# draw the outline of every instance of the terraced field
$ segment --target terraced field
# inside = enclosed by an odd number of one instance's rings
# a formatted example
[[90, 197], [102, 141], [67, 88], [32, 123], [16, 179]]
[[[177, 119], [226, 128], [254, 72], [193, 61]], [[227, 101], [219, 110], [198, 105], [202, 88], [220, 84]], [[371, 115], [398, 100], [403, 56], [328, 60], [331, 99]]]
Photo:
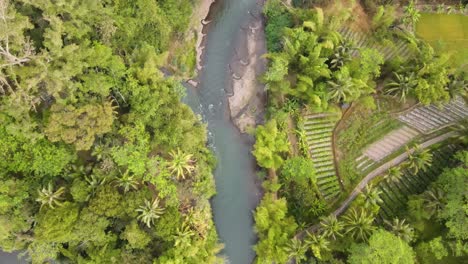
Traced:
[[379, 214], [379, 221], [386, 219], [391, 219], [398, 216], [398, 212], [400, 212], [405, 208], [409, 195], [419, 194], [425, 191], [431, 182], [433, 182], [445, 167], [453, 166], [455, 161], [450, 158], [457, 149], [457, 147], [453, 145], [449, 145], [449, 146], [433, 151], [433, 159], [432, 166], [426, 171], [421, 171], [415, 174], [405, 170], [402, 179], [398, 182], [390, 182], [383, 180], [376, 186], [381, 192], [380, 197], [383, 201], [379, 204], [381, 208]]
[[313, 114], [305, 115], [304, 120], [304, 127], [308, 145], [311, 156], [316, 172], [318, 180], [317, 181], [318, 187], [323, 197], [327, 200], [331, 200], [339, 195], [341, 190], [336, 173], [334, 161], [332, 142], [332, 136], [334, 127], [340, 115], [333, 113], [321, 113], [319, 114]]
[[398, 119], [422, 133], [427, 134], [444, 127], [466, 118], [468, 118], [468, 106], [461, 97], [459, 97], [454, 99], [450, 102], [439, 107], [434, 105], [426, 106], [421, 106], [414, 109], [407, 113], [400, 115]]
[[419, 134], [417, 131], [407, 126], [404, 126], [400, 128], [392, 131], [387, 134], [381, 139], [372, 144], [364, 150], [364, 154], [356, 159], [357, 167], [360, 171], [364, 171], [376, 163], [404, 146]]
[[[393, 41], [394, 45], [383, 45], [374, 41], [371, 37], [364, 33], [358, 32], [352, 30], [347, 27], [342, 27], [339, 31], [343, 38], [353, 41], [357, 48], [372, 48], [377, 50], [383, 54], [385, 60], [388, 60], [398, 55], [404, 58], [411, 56], [412, 52], [409, 45], [403, 40]], [[353, 57], [357, 55], [359, 51], [356, 50], [352, 52]]]

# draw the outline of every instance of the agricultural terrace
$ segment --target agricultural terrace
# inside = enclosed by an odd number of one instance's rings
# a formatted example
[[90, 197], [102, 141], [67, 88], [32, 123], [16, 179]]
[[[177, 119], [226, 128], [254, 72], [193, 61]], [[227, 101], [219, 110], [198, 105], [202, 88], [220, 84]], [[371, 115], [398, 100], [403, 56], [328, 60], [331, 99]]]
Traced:
[[417, 35], [425, 40], [433, 46], [437, 51], [448, 52], [452, 54], [453, 63], [456, 65], [463, 65], [467, 69], [468, 53], [468, 16], [460, 14], [440, 14], [424, 13], [417, 24], [416, 29]]

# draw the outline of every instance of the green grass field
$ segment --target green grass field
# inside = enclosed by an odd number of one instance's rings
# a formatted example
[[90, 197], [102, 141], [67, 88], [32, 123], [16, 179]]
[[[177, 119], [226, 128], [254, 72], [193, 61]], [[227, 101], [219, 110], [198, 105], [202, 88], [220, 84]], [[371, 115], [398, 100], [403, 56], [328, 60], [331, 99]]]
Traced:
[[416, 27], [417, 35], [430, 43], [436, 50], [441, 51], [449, 52], [453, 54], [452, 61], [456, 67], [457, 66], [464, 65], [464, 67], [468, 68], [468, 16], [456, 14], [433, 14], [423, 13]]

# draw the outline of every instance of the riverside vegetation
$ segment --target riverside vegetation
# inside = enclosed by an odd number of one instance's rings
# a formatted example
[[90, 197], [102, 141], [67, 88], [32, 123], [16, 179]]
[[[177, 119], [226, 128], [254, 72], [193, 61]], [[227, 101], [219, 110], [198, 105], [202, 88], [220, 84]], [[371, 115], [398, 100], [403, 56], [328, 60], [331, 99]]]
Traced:
[[[455, 53], [443, 53], [419, 37], [415, 30], [421, 15], [418, 5], [415, 1], [292, 1], [268, 0], [265, 6], [266, 26], [269, 66], [262, 79], [268, 86], [267, 122], [256, 129], [256, 141], [253, 152], [259, 165], [267, 170], [263, 186], [266, 193], [255, 213], [256, 229], [259, 239], [255, 248], [258, 263], [462, 263], [468, 259], [466, 228], [468, 218], [464, 209], [467, 205], [466, 190], [468, 175], [466, 143], [468, 132], [462, 113], [450, 127], [435, 128], [415, 137], [406, 148], [399, 148], [385, 160], [374, 162], [380, 164], [406, 152], [407, 159], [369, 182], [343, 214], [333, 212], [367, 174], [358, 169], [357, 160], [367, 146], [404, 125], [395, 117], [398, 112], [420, 105], [442, 105], [451, 101], [468, 98], [468, 73], [454, 63], [450, 56]], [[457, 136], [425, 149], [412, 144], [434, 138], [445, 133], [453, 133]], [[466, 3], [452, 7], [464, 12]]]
[[20, 251], [33, 263], [57, 262], [74, 263], [214, 263], [220, 249], [208, 199], [215, 193], [212, 171], [215, 165], [214, 157], [206, 146], [206, 127], [188, 107], [180, 102], [185, 90], [176, 79], [164, 77], [159, 68], [165, 64], [171, 41], [182, 38], [181, 34], [187, 30], [194, 1], [172, 0], [59, 1], [43, 0], [1, 0], [0, 5], [0, 179], [0, 247], [4, 252]]

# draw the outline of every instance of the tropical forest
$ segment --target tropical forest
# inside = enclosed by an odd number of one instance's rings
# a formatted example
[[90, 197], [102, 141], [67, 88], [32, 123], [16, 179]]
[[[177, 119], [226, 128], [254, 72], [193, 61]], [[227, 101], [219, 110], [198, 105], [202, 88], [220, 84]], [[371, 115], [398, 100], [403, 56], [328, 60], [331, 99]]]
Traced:
[[97, 264], [455, 264], [468, 263], [468, 0], [0, 0], [0, 264], [88, 263]]

